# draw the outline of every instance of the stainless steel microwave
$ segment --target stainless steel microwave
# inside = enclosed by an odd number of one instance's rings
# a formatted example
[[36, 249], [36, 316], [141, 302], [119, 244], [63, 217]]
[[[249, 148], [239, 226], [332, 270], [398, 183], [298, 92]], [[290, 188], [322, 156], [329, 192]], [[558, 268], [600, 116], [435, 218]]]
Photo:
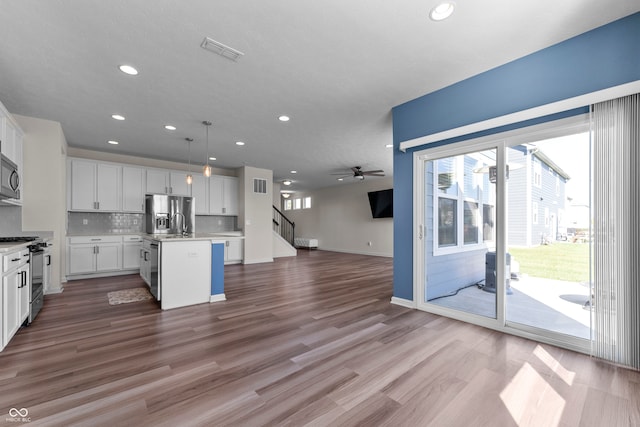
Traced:
[[20, 199], [20, 194], [19, 188], [20, 184], [20, 179], [18, 169], [16, 164], [3, 155], [0, 155], [0, 161], [1, 165], [0, 170], [0, 198], [9, 198]]

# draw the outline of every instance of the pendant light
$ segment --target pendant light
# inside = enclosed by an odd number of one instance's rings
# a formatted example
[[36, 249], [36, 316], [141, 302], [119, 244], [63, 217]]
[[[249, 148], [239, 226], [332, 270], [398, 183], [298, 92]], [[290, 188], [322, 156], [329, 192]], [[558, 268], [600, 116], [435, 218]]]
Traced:
[[188, 165], [189, 163], [188, 169], [188, 173], [186, 177], [186, 183], [190, 186], [193, 182], [193, 176], [191, 172], [190, 152], [191, 150], [191, 143], [194, 139], [188, 137], [184, 139], [188, 142]]
[[207, 157], [206, 164], [203, 168], [203, 174], [206, 178], [211, 176], [211, 167], [209, 164], [209, 126], [211, 126], [212, 122], [206, 120], [202, 122], [205, 126], [206, 132], [206, 140], [207, 146], [206, 153]]

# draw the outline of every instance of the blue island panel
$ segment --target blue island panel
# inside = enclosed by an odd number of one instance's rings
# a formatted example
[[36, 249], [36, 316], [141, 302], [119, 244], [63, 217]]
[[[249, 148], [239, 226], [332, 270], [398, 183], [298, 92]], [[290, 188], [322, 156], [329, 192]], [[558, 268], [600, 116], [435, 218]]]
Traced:
[[224, 294], [224, 243], [213, 243], [211, 253], [211, 295]]

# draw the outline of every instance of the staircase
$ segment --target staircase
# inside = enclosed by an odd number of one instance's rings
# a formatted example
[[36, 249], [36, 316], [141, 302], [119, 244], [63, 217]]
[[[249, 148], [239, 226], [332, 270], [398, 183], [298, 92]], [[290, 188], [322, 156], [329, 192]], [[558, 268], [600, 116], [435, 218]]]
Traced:
[[294, 246], [295, 228], [295, 223], [291, 221], [277, 208], [273, 205], [273, 230], [292, 246]]

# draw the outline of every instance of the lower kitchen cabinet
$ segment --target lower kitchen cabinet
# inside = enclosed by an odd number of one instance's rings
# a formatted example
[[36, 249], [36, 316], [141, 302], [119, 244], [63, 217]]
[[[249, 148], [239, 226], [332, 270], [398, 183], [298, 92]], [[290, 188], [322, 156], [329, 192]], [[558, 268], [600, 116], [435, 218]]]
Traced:
[[122, 236], [78, 236], [78, 237], [68, 237], [67, 256], [67, 275], [73, 275], [98, 273], [121, 270], [122, 268]]
[[27, 262], [29, 254], [27, 249], [22, 250], [3, 255], [2, 260], [3, 269], [0, 296], [1, 323], [0, 351], [4, 348], [19, 329], [23, 322], [27, 319], [29, 310], [29, 266]]
[[241, 238], [236, 238], [234, 239], [229, 239], [225, 241], [225, 264], [233, 264], [242, 263], [244, 256], [244, 240]]
[[140, 256], [142, 248], [142, 237], [135, 235], [137, 236], [123, 236], [123, 254], [122, 267], [124, 270], [135, 269], [139, 269], [141, 265], [141, 256]]

